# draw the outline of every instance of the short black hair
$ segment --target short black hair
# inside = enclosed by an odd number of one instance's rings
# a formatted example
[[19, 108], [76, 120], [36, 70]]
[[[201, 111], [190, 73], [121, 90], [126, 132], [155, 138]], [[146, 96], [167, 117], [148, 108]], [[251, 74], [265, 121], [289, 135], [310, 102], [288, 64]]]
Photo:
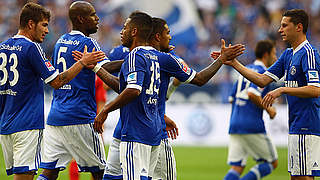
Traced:
[[295, 25], [299, 24], [300, 22], [303, 26], [303, 33], [306, 34], [308, 28], [309, 20], [308, 14], [303, 10], [301, 9], [290, 9], [292, 10], [288, 10], [284, 12], [283, 16], [288, 17], [290, 17], [290, 22], [291, 22]]
[[131, 13], [129, 17], [130, 18], [130, 22], [129, 24], [130, 28], [138, 28], [138, 32], [137, 36], [140, 38], [145, 40], [148, 41], [153, 28], [152, 27], [152, 17], [146, 13], [139, 11], [135, 11]]
[[31, 20], [35, 22], [36, 24], [43, 20], [47, 20], [50, 21], [50, 19], [51, 15], [49, 10], [38, 4], [32, 2], [28, 2], [30, 3], [25, 4], [21, 10], [20, 13], [20, 24], [19, 29], [24, 29], [27, 25], [29, 20]]
[[261, 40], [263, 41], [259, 41], [256, 46], [255, 50], [255, 54], [256, 58], [260, 59], [261, 58], [262, 58], [265, 53], [271, 53], [272, 50], [275, 46], [274, 42], [270, 40]]
[[164, 26], [168, 23], [163, 19], [155, 17], [153, 17], [152, 20], [152, 27], [153, 29], [151, 34], [149, 38], [150, 41], [157, 33], [161, 33], [160, 34], [165, 30], [165, 27]]

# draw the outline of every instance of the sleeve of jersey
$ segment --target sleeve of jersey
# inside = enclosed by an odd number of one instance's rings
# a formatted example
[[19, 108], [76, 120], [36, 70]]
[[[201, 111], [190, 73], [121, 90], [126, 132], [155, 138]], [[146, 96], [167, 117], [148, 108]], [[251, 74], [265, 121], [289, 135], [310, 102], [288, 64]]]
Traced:
[[126, 89], [127, 88], [132, 88], [137, 89], [141, 91], [142, 90], [144, 78], [146, 70], [146, 66], [144, 61], [142, 57], [138, 55], [134, 52], [133, 52], [128, 55], [128, 59], [125, 63], [123, 67], [124, 67], [124, 73], [125, 80], [127, 83]]
[[276, 81], [278, 81], [284, 76], [285, 70], [284, 65], [286, 54], [286, 50], [275, 63], [269, 68], [268, 69], [268, 70], [264, 72], [264, 74], [270, 77]]
[[[101, 51], [101, 49], [99, 45], [95, 39], [91, 38], [90, 37], [90, 42], [89, 40], [87, 45], [88, 47], [88, 51], [91, 52], [93, 51], [93, 48], [95, 48], [95, 51]], [[106, 55], [105, 59], [97, 63], [101, 66], [105, 64], [105, 63], [110, 62], [110, 61]]]
[[42, 79], [43, 79], [45, 83], [48, 83], [55, 79], [59, 73], [55, 69], [52, 65], [50, 61], [47, 59], [46, 58], [44, 53], [42, 49], [39, 44], [35, 43], [33, 43], [30, 47], [28, 53], [29, 59], [33, 69], [35, 70], [37, 74], [39, 74]]
[[316, 52], [310, 47], [308, 48], [306, 48], [306, 53], [302, 58], [301, 62], [302, 64], [303, 71], [305, 74], [307, 80], [307, 84], [310, 85], [318, 87], [320, 87], [319, 74], [320, 69], [319, 64], [320, 60], [319, 58], [319, 54]]
[[253, 83], [250, 83], [250, 85], [248, 89], [248, 92], [250, 92], [256, 95], [257, 96], [261, 96], [263, 88], [259, 88], [258, 86]]
[[190, 68], [188, 66], [182, 59], [175, 56], [171, 54], [164, 54], [168, 57], [165, 58], [167, 61], [160, 67], [171, 74], [180, 81], [185, 83], [189, 83], [195, 77], [196, 73], [197, 72]]

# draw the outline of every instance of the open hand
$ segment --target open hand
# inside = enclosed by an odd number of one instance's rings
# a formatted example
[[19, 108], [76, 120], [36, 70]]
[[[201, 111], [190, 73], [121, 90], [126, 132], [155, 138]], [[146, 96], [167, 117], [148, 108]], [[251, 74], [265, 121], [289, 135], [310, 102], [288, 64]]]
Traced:
[[94, 126], [93, 126], [95, 131], [102, 134], [103, 132], [103, 125], [105, 121], [107, 118], [108, 114], [103, 112], [103, 109], [96, 117], [94, 121]]

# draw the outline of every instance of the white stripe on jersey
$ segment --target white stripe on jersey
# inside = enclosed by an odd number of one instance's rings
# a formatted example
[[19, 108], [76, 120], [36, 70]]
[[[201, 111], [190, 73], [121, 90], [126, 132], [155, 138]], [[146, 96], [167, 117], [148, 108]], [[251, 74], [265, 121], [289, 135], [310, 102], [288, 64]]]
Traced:
[[306, 48], [310, 50], [306, 52], [308, 52], [308, 56], [309, 58], [309, 52], [310, 54], [310, 60], [308, 59], [308, 62], [310, 62], [309, 68], [312, 69], [316, 68], [315, 67], [315, 59], [314, 52], [310, 44], [311, 43], [308, 43], [304, 46], [306, 47], [308, 47]]
[[134, 49], [129, 55], [129, 72], [131, 72], [135, 71], [135, 55], [138, 49]]
[[182, 70], [183, 68], [183, 66], [179, 59], [173, 55], [169, 53], [166, 54], [168, 54], [175, 60], [180, 67]]
[[39, 52], [39, 53], [44, 61], [46, 60], [45, 56], [40, 45], [37, 43], [32, 42], [34, 43], [32, 44], [35, 44]]
[[100, 51], [101, 49], [99, 45], [95, 39], [91, 38], [89, 39], [91, 40], [95, 47], [95, 49], [96, 51]]

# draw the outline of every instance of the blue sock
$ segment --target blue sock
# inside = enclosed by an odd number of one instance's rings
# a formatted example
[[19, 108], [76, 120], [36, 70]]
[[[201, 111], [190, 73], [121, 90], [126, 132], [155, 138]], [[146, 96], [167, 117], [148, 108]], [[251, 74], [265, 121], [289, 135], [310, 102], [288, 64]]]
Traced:
[[40, 174], [37, 179], [38, 180], [49, 180], [48, 177], [44, 176], [46, 175]]
[[259, 164], [251, 168], [251, 170], [244, 176], [239, 180], [257, 180], [268, 175], [272, 172], [273, 168], [273, 167], [270, 163], [264, 162], [266, 163]]
[[236, 171], [232, 169], [231, 168], [225, 176], [223, 180], [239, 180], [240, 176], [240, 174]]

